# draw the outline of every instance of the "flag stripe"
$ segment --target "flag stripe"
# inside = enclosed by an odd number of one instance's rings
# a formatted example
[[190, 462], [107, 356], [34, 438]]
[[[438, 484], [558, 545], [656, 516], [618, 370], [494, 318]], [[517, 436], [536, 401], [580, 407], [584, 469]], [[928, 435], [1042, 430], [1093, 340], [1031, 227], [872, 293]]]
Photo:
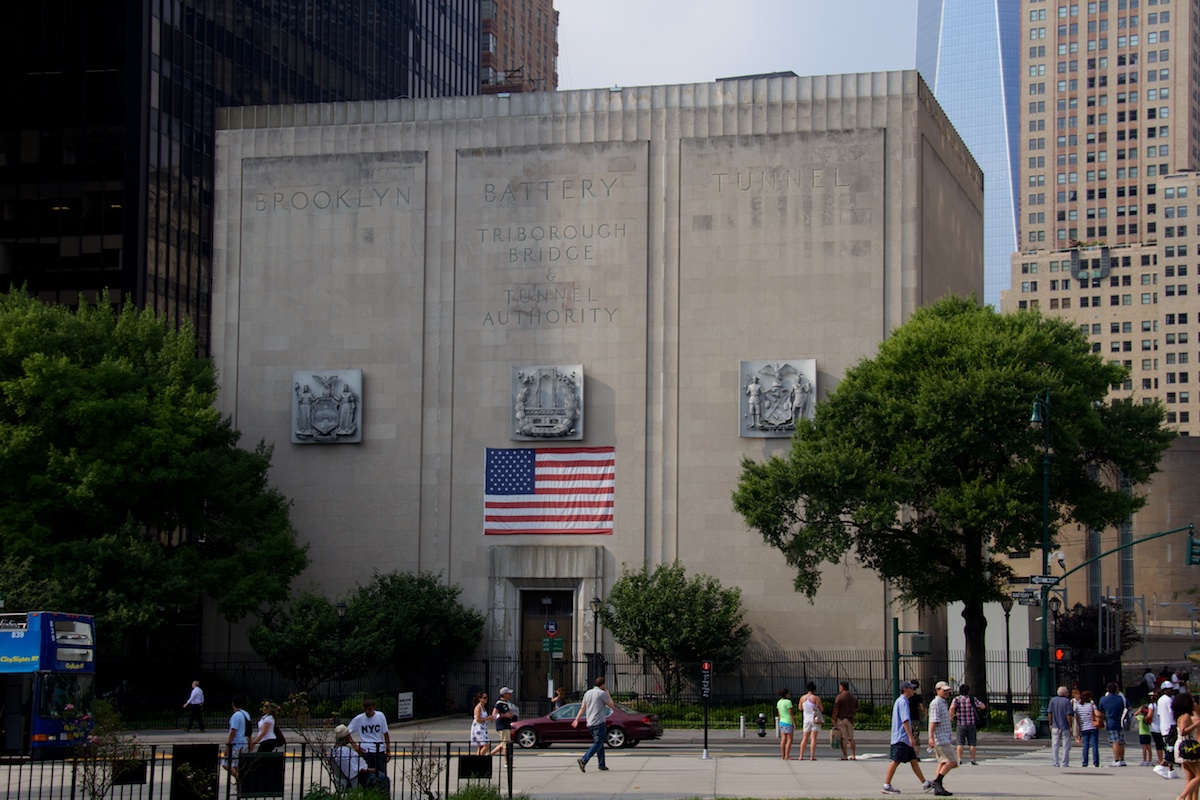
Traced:
[[486, 452], [484, 535], [543, 534], [611, 534], [614, 528], [615, 448], [488, 448]]

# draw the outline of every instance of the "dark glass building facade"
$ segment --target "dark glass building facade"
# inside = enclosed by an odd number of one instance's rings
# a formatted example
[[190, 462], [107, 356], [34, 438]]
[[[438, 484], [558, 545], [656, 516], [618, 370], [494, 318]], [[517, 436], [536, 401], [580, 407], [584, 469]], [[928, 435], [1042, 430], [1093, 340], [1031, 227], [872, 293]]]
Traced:
[[43, 0], [0, 3], [0, 108], [0, 286], [23, 285], [44, 300], [73, 304], [107, 295], [117, 303], [128, 297], [169, 317], [177, 325], [189, 320], [207, 352], [211, 281], [215, 111], [217, 107], [463, 95], [478, 93], [481, 49], [479, 0]]

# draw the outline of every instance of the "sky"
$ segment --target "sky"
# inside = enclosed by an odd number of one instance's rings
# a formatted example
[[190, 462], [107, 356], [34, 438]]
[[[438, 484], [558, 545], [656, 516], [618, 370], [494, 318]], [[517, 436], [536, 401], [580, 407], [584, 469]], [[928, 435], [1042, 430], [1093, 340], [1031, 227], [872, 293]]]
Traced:
[[916, 0], [553, 0], [560, 13], [558, 73], [560, 90], [702, 82], [724, 77], [791, 70], [799, 76], [912, 69], [915, 65]]

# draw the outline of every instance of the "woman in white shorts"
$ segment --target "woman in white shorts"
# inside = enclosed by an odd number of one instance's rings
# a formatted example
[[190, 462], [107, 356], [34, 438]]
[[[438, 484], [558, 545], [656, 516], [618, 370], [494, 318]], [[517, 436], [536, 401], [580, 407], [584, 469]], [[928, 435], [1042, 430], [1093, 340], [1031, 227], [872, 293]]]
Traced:
[[810, 752], [809, 760], [816, 760], [816, 752], [817, 742], [823, 721], [823, 707], [821, 699], [815, 694], [815, 683], [809, 682], [806, 686], [807, 692], [801, 699], [801, 706], [803, 714], [803, 724], [799, 758], [803, 761], [806, 745], [808, 745]]

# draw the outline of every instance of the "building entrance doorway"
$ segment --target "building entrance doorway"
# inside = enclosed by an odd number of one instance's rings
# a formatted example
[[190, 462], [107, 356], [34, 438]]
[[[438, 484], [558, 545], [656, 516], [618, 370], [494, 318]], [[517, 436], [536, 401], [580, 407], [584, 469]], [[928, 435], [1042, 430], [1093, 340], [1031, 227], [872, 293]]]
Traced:
[[[521, 595], [521, 641], [520, 645], [521, 673], [520, 697], [525, 707], [542, 712], [549, 707], [548, 698], [552, 681], [555, 688], [562, 686], [568, 693], [574, 691], [570, 666], [574, 660], [574, 592], [569, 590], [522, 590]], [[548, 633], [548, 628], [554, 630], [553, 636]], [[534, 716], [526, 712], [524, 716]]]

